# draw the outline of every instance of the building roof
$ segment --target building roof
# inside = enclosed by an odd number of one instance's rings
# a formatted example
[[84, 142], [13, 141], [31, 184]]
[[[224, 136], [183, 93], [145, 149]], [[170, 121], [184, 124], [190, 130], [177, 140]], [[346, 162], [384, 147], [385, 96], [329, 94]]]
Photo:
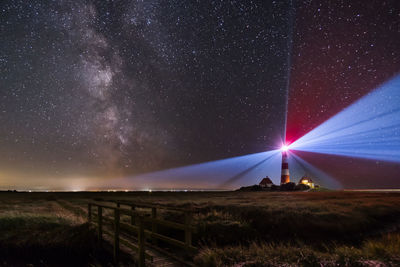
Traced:
[[273, 184], [273, 183], [268, 176], [265, 178], [263, 178], [259, 184], [260, 185]]
[[312, 179], [310, 177], [304, 176], [300, 179], [299, 183], [302, 183], [303, 180], [307, 180], [309, 183], [313, 183]]

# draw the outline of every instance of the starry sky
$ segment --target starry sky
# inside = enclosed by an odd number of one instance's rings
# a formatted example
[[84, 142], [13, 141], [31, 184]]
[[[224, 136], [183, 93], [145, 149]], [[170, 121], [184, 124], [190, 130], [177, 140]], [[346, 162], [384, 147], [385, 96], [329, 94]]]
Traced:
[[356, 0], [354, 1], [333, 1], [329, 4], [322, 1], [305, 1], [296, 6], [296, 20], [292, 54], [287, 127], [286, 136], [287, 142], [291, 143], [345, 108], [400, 72], [400, 6], [398, 1], [368, 1]]
[[[353, 1], [308, 1], [302, 1], [296, 5], [296, 15], [291, 58], [291, 69], [286, 132], [286, 142], [291, 143], [338, 113], [400, 73], [400, 6], [398, 1], [369, 1], [355, 0]], [[368, 160], [351, 157], [346, 157], [302, 152], [296, 151], [298, 156], [332, 176], [346, 188], [400, 188], [399, 176], [400, 166], [399, 162], [388, 162], [380, 160]], [[379, 111], [380, 106], [370, 106], [371, 110]], [[388, 102], [388, 106], [396, 104]]]
[[279, 146], [285, 137], [290, 141], [298, 138], [400, 71], [400, 9], [396, 0], [366, 1], [293, 1], [164, 1], [158, 0], [136, 1], [85, 1], [81, 0], [33, 1], [3, 0], [0, 4], [0, 186], [4, 188], [73, 189], [70, 185], [78, 181], [85, 186], [96, 183], [96, 179], [109, 179], [270, 150]]

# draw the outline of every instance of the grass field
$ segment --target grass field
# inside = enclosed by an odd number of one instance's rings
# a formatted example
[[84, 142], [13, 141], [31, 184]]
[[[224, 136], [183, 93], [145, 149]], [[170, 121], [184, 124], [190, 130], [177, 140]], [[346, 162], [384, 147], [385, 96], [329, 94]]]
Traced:
[[[95, 229], [86, 223], [85, 211], [87, 201], [94, 199], [114, 199], [181, 207], [192, 207], [197, 209], [193, 222], [198, 231], [193, 237], [193, 243], [201, 249], [193, 259], [195, 264], [201, 266], [313, 266], [377, 266], [400, 266], [400, 194], [380, 192], [338, 192], [184, 192], [88, 193], [20, 193], [4, 192], [0, 194], [0, 266], [25, 266], [29, 264], [36, 266], [72, 266], [105, 265], [110, 264], [110, 255], [97, 246]], [[159, 215], [178, 222], [183, 219], [173, 213], [166, 213]]]

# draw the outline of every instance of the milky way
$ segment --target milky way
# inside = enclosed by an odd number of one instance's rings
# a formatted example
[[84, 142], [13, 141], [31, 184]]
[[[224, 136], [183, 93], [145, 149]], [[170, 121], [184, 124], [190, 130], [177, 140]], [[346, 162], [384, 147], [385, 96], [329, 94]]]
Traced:
[[83, 185], [92, 184], [90, 177], [110, 179], [265, 151], [277, 148], [285, 137], [285, 118], [287, 114], [287, 139], [297, 139], [399, 72], [399, 30], [400, 12], [396, 1], [354, 1], [351, 5], [339, 0], [333, 4], [326, 1], [191, 1], [23, 1], [3, 0], [0, 4], [0, 181], [1, 188], [28, 187], [65, 189], [70, 177], [85, 179]]
[[32, 177], [43, 175], [51, 177], [86, 176], [90, 175], [111, 177], [138, 173], [262, 151], [276, 144], [283, 135], [287, 76], [290, 32], [293, 11], [290, 2], [240, 1], [55, 1], [50, 2], [32, 1], [2, 1], [0, 5], [1, 19], [0, 67], [1, 71], [0, 95], [1, 99], [0, 166], [4, 173], [30, 173]]

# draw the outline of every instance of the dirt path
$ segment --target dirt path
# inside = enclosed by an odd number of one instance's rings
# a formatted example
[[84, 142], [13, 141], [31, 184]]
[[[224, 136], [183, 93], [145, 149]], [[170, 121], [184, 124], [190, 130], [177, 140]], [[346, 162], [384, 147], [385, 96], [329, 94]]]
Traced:
[[51, 203], [53, 211], [54, 210], [56, 215], [60, 217], [63, 217], [71, 221], [76, 224], [81, 224], [87, 222], [82, 218], [83, 217], [76, 214], [76, 213], [69, 209], [64, 206], [62, 201], [61, 204], [59, 200], [56, 201], [52, 201]]

